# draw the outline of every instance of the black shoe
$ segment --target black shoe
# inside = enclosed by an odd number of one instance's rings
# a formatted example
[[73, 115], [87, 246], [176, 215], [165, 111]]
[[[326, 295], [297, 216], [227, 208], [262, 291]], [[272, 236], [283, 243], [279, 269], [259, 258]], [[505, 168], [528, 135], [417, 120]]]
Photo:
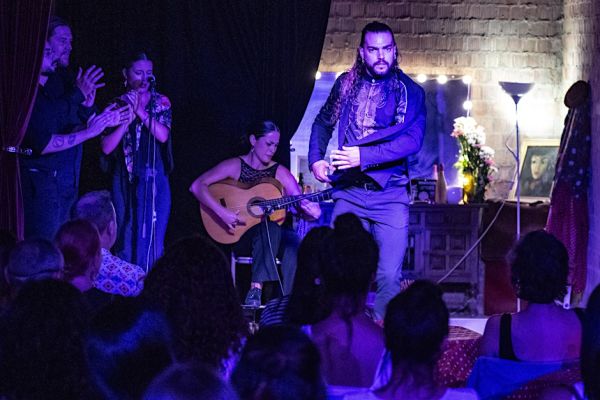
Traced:
[[262, 290], [262, 289], [255, 287], [249, 290], [245, 300], [245, 305], [251, 307], [255, 308], [259, 308], [261, 304]]

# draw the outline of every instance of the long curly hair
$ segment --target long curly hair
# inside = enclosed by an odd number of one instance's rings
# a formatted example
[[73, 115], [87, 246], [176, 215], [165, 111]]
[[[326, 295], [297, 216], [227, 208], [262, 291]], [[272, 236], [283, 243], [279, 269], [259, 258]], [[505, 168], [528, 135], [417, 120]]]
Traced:
[[206, 238], [200, 237], [191, 237], [182, 239], [173, 245], [157, 262], [145, 281], [145, 287], [142, 295], [147, 301], [163, 310], [171, 324], [175, 341], [175, 354], [178, 361], [200, 361], [216, 367], [224, 367], [224, 362], [231, 354], [239, 351], [242, 337], [247, 334], [247, 326], [244, 320], [238, 296], [234, 287], [228, 263], [222, 251]]
[[[335, 103], [335, 119], [339, 118], [343, 106], [356, 97], [359, 86], [358, 83], [361, 77], [367, 74], [366, 67], [359, 50], [364, 46], [366, 33], [378, 33], [389, 32], [392, 36], [395, 48], [397, 48], [392, 29], [387, 25], [377, 21], [366, 24], [361, 33], [361, 38], [359, 46], [356, 51], [356, 57], [353, 66], [347, 71], [341, 75], [339, 79], [340, 85], [340, 94]], [[392, 76], [396, 76], [400, 71], [398, 60], [399, 55], [397, 50], [391, 69]]]

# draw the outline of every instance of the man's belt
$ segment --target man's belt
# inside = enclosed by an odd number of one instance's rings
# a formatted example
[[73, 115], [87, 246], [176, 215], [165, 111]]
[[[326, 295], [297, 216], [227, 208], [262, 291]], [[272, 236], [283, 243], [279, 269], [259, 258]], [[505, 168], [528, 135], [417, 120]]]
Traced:
[[1, 150], [5, 152], [19, 154], [24, 155], [31, 156], [33, 152], [32, 149], [26, 148], [22, 148], [15, 146], [3, 146], [5, 147], [1, 147]]
[[[361, 181], [357, 181], [352, 184], [352, 186], [359, 187], [369, 191], [381, 191], [382, 187], [378, 183], [374, 181], [363, 180]], [[386, 184], [386, 188], [391, 187], [408, 187], [409, 183], [403, 183], [402, 180], [391, 180]]]

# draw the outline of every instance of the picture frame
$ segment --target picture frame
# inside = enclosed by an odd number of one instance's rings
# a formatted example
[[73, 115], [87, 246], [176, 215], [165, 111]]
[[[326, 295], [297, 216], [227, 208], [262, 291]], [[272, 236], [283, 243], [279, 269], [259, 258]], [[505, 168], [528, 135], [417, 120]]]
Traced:
[[[549, 201], [552, 189], [556, 163], [560, 142], [560, 138], [550, 139], [543, 139], [525, 138], [522, 143], [519, 151], [520, 165], [520, 193], [521, 201], [529, 202], [542, 201]], [[516, 199], [516, 182], [512, 188], [509, 197], [512, 200]]]

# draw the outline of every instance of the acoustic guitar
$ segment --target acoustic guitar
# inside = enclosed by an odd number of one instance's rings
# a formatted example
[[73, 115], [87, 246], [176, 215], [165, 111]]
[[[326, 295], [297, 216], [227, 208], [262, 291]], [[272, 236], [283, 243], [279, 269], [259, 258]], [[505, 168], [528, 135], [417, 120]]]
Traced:
[[212, 197], [224, 207], [234, 212], [239, 212], [239, 218], [245, 222], [237, 225], [231, 233], [228, 228], [214, 212], [204, 205], [200, 205], [201, 218], [205, 228], [210, 237], [219, 243], [226, 244], [236, 243], [247, 230], [261, 222], [263, 217], [267, 216], [270, 220], [280, 225], [285, 221], [286, 210], [303, 200], [314, 201], [320, 201], [329, 199], [332, 188], [320, 192], [291, 196], [283, 196], [283, 188], [280, 182], [273, 178], [265, 178], [255, 183], [251, 184], [242, 183], [232, 179], [228, 179], [209, 185], [208, 189]]

